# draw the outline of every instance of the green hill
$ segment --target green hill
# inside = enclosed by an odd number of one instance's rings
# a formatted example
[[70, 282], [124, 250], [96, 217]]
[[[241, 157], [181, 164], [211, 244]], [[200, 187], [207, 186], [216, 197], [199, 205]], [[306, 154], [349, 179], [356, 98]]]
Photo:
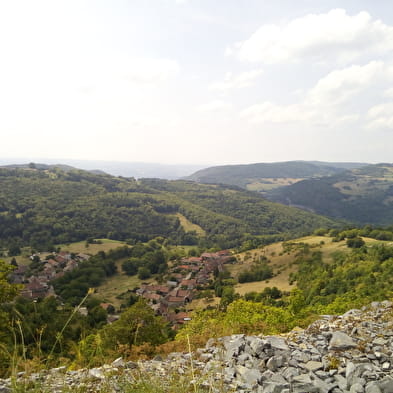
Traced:
[[229, 165], [212, 167], [200, 170], [189, 176], [186, 179], [195, 181], [201, 183], [223, 184], [234, 185], [251, 190], [258, 191], [265, 191], [295, 183], [304, 179], [336, 174], [346, 170], [363, 166], [367, 164], [355, 163], [334, 163], [314, 161], [310, 162], [304, 161], [288, 161], [290, 162], [260, 163], [244, 165]]
[[[302, 235], [318, 227], [335, 225], [333, 221], [307, 212], [270, 202], [257, 194], [231, 187], [212, 185], [202, 185], [185, 181], [171, 181], [152, 179], [121, 178], [75, 170], [64, 171], [58, 168], [44, 169], [4, 169], [0, 170], [0, 245], [7, 249], [10, 244], [29, 245], [37, 249], [47, 249], [50, 245], [67, 243], [94, 238], [107, 238], [132, 242], [148, 240], [158, 236], [163, 236], [178, 244], [197, 244], [202, 241], [204, 246], [231, 247], [266, 236], [281, 237]], [[184, 228], [180, 220], [181, 216], [186, 218], [188, 225]], [[200, 231], [189, 231], [193, 223]]]
[[289, 205], [303, 208], [320, 214], [361, 224], [393, 225], [393, 164], [377, 164], [355, 169], [331, 176], [314, 179], [304, 180], [293, 185], [272, 191], [268, 195], [269, 199]]

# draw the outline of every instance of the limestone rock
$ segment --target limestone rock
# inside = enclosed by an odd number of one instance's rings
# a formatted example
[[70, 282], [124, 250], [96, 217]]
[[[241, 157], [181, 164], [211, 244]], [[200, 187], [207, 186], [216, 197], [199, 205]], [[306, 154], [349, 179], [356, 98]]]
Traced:
[[337, 331], [333, 332], [332, 337], [329, 344], [329, 349], [336, 350], [343, 350], [347, 349], [354, 348], [357, 346], [354, 340], [344, 332], [340, 331]]

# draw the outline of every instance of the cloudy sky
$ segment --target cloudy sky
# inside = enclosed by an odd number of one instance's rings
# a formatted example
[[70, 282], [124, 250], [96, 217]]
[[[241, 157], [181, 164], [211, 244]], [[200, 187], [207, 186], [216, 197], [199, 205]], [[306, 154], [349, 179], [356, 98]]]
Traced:
[[217, 164], [304, 160], [393, 162], [393, 11], [391, 0], [283, 0], [279, 1], [261, 0], [48, 0], [0, 1], [0, 157], [32, 157], [176, 163]]

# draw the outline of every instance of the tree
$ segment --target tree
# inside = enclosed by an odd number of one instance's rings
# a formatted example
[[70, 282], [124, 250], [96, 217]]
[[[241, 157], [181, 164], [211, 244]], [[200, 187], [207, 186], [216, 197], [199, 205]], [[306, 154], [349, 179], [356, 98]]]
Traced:
[[136, 258], [130, 258], [130, 259], [123, 262], [122, 264], [122, 268], [125, 273], [130, 276], [136, 275], [138, 272], [138, 266], [140, 265], [140, 261]]
[[140, 267], [138, 270], [138, 278], [142, 280], [149, 278], [151, 275], [151, 274], [150, 270], [146, 267]]
[[20, 289], [19, 285], [9, 283], [8, 277], [14, 268], [13, 266], [8, 264], [4, 261], [0, 259], [0, 376], [4, 370], [8, 368], [10, 363], [9, 354], [13, 350], [5, 350], [10, 344], [12, 347], [12, 335], [10, 331], [11, 324], [10, 321], [10, 314], [3, 308], [7, 303], [12, 301], [17, 295]]
[[8, 255], [11, 256], [15, 256], [20, 255], [21, 251], [20, 247], [19, 246], [14, 244], [9, 247]]
[[2, 304], [11, 301], [18, 294], [20, 287], [17, 285], [9, 283], [8, 278], [14, 268], [13, 266], [8, 264], [4, 261], [0, 259], [0, 304]]
[[365, 245], [365, 244], [364, 240], [360, 237], [353, 237], [355, 238], [351, 238], [347, 239], [346, 243], [349, 248], [360, 248]]
[[155, 316], [154, 312], [143, 299], [139, 299], [137, 302], [122, 313], [119, 320], [111, 324], [104, 327], [103, 332], [104, 340], [107, 348], [114, 348], [114, 346], [121, 344], [130, 346], [135, 345], [139, 345], [145, 343], [156, 345], [163, 343], [169, 338], [169, 329], [167, 324], [162, 317]]

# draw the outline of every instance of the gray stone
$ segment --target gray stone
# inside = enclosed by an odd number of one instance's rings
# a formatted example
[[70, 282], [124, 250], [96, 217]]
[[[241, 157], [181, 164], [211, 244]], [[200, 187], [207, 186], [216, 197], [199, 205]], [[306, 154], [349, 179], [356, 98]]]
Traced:
[[374, 345], [382, 345], [380, 346], [386, 345], [387, 342], [388, 341], [380, 337], [378, 337], [376, 338], [372, 341], [373, 346]]
[[303, 365], [307, 370], [314, 372], [323, 368], [323, 364], [320, 362], [314, 361], [310, 361]]
[[138, 364], [134, 362], [130, 361], [129, 361], [125, 363], [125, 367], [129, 369], [136, 369], [138, 368]]
[[364, 389], [362, 385], [358, 383], [353, 384], [350, 388], [350, 393], [364, 393]]
[[337, 331], [333, 332], [332, 337], [329, 344], [329, 349], [338, 350], [340, 350], [354, 348], [357, 346], [354, 340], [345, 333], [341, 331]]
[[100, 368], [93, 368], [89, 370], [89, 375], [92, 377], [99, 379], [104, 379], [105, 377], [105, 375], [102, 369]]
[[334, 376], [335, 381], [337, 382], [340, 389], [343, 390], [347, 389], [347, 385], [348, 385], [346, 378], [339, 374], [338, 374]]
[[384, 362], [382, 365], [382, 370], [386, 371], [390, 369], [391, 365], [390, 362]]
[[281, 372], [281, 374], [287, 381], [292, 382], [292, 381], [294, 377], [299, 375], [300, 374], [300, 370], [298, 368], [292, 367], [285, 367]]
[[348, 381], [349, 385], [350, 384], [352, 383], [352, 379], [354, 376], [356, 371], [356, 367], [355, 367], [354, 363], [350, 362], [348, 362], [346, 366], [345, 373], [345, 377]]
[[312, 383], [311, 378], [309, 382], [294, 382], [292, 386], [292, 392], [295, 393], [306, 393], [304, 392], [311, 393], [320, 393], [320, 389]]
[[309, 374], [301, 374], [299, 375], [294, 377], [293, 380], [294, 383], [301, 383], [305, 384], [312, 383], [312, 382], [311, 378]]
[[122, 357], [120, 357], [116, 359], [110, 364], [114, 367], [124, 367], [125, 365], [125, 363]]
[[266, 371], [262, 373], [262, 380], [263, 380], [267, 381], [272, 379], [273, 378], [275, 374], [271, 371], [270, 370], [266, 370]]
[[377, 382], [373, 381], [369, 383], [368, 383], [365, 388], [365, 393], [382, 393], [381, 389], [379, 387]]
[[265, 393], [280, 393], [290, 388], [290, 384], [279, 374], [274, 374], [271, 378], [264, 382], [263, 383], [263, 388], [262, 392]]
[[243, 382], [244, 382], [251, 385], [251, 387], [257, 384], [262, 378], [262, 374], [259, 370], [255, 369], [249, 369], [243, 366], [237, 366], [236, 369], [236, 374], [239, 375]]
[[378, 382], [378, 385], [383, 393], [392, 393], [393, 391], [393, 378], [389, 376], [385, 376], [382, 380]]
[[238, 356], [239, 354], [243, 349], [245, 345], [244, 336], [242, 335], [233, 335], [235, 336], [225, 337], [223, 342], [225, 348], [225, 352], [224, 356], [225, 360], [229, 360], [234, 357]]
[[304, 352], [305, 351], [299, 351], [301, 350], [297, 349], [291, 353], [291, 358], [301, 362], [306, 363], [311, 359], [310, 355]]
[[286, 391], [290, 392], [289, 387], [290, 387], [288, 383], [283, 383], [283, 384], [272, 382], [265, 382], [263, 385], [263, 387], [260, 391], [264, 393], [282, 393], [285, 391]]
[[287, 384], [287, 381], [281, 374], [277, 373], [270, 378], [270, 381], [274, 382], [278, 384], [284, 385]]
[[278, 350], [289, 351], [289, 348], [284, 338], [275, 336], [270, 336], [265, 338], [267, 343], [270, 344], [271, 348]]
[[258, 356], [262, 353], [265, 348], [267, 344], [266, 341], [258, 337], [250, 337], [249, 340], [249, 345], [253, 353]]
[[272, 357], [267, 361], [266, 366], [269, 370], [270, 370], [274, 372], [277, 370], [278, 366], [277, 362], [275, 358], [276, 357]]

